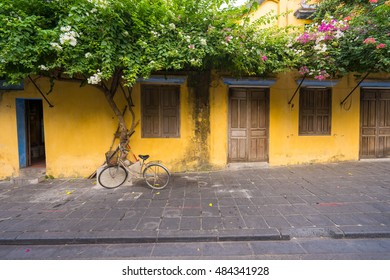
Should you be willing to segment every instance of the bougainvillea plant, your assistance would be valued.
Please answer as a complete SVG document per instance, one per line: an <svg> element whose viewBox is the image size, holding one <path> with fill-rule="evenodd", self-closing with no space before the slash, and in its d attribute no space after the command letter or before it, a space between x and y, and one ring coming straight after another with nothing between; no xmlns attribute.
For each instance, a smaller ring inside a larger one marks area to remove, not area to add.
<svg viewBox="0 0 390 280"><path fill-rule="evenodd" d="M306 28L304 32L296 37L292 45L296 50L297 55L301 57L302 62L299 68L300 73L320 80L345 74L349 72L389 72L390 66L390 1L378 0L360 0L356 1L324 0L319 3L314 22Z"/></svg>
<svg viewBox="0 0 390 280"><path fill-rule="evenodd" d="M133 87L138 78L146 78L159 71L184 71L206 71L215 70L239 76L254 75L265 75L288 68L296 58L286 46L289 36L288 31L274 27L265 28L258 22L253 24L241 20L243 15L248 12L248 8L236 8L230 5L220 8L223 3L228 4L235 1L223 0L1 0L0 5L0 77L6 77L9 83L15 83L29 76L49 78L53 81L60 80L71 80L95 87L103 93L119 120L124 138L132 131L134 123L129 126L125 121L114 99L121 86Z"/></svg>

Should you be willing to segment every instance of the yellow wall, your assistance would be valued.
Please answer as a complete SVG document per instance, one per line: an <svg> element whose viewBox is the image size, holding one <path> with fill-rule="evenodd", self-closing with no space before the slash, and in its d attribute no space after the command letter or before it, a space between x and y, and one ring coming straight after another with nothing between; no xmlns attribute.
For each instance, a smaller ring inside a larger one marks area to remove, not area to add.
<svg viewBox="0 0 390 280"><path fill-rule="evenodd" d="M269 165L274 166L296 164L304 164L318 162L326 162L358 160L359 156L360 122L360 97L359 90L355 91L347 101L345 106L340 106L340 102L346 97L357 83L353 76L349 76L342 79L332 89L332 113L331 136L298 136L299 98L299 91L290 105L288 103L299 84L294 80L300 78L290 73L284 73L279 75L275 84L270 87L270 112L269 135ZM210 120L211 124L210 143L211 163L217 166L225 166L227 162L228 142L228 87L220 82L219 87L210 92L211 115Z"/></svg>
<svg viewBox="0 0 390 280"><path fill-rule="evenodd" d="M104 159L104 152L108 147L116 127L116 122L102 94L91 87L81 87L76 83L63 83L57 82L53 92L46 96L55 107L50 108L47 103L43 100L43 109L47 174L56 177L84 177L90 175L93 171ZM19 172L18 138L17 140L15 98L22 98L30 99L34 98L43 99L31 82L26 81L24 91L8 92L3 95L3 99L0 105L0 125L2 133L0 135L0 178L17 176ZM49 90L49 84L42 79L36 82L44 92Z"/></svg>
<svg viewBox="0 0 390 280"><path fill-rule="evenodd" d="M117 128L117 119L109 106L102 93L90 86L80 87L78 83L58 82L55 86L54 91L47 97L54 106L50 109L47 103L43 101L46 159L46 174L56 177L87 177L99 166L104 163L104 155L111 145L114 133ZM180 138L141 138L141 123L137 126L130 143L132 149L135 154L150 154L150 160L162 160L167 167L173 171L196 170L199 161L198 154L200 144L196 141L194 131L193 104L193 98L190 94L186 83L181 85L180 102ZM0 179L19 175L19 163L15 100L17 98L42 98L30 82L26 81L24 91L6 92L0 104ZM136 120L141 119L140 85L138 84L134 88L133 97ZM40 79L37 83L44 92L50 88L47 81ZM117 100L122 111L126 103L121 98L121 94L117 94ZM127 124L131 121L130 114L126 113ZM208 143L203 143L208 147ZM116 140L115 145L119 144Z"/></svg>
<svg viewBox="0 0 390 280"><path fill-rule="evenodd" d="M353 93L346 103L346 106L340 106L340 102L346 97L355 85L348 76L340 80L337 85L332 88L332 112L331 135L327 136L301 136L298 134L299 100L299 91L289 106L288 103L298 85L291 74L285 74L280 76L276 84L271 88L270 101L270 165L279 165L337 161L350 160L358 160L359 152L359 138L360 102L359 91Z"/></svg>
<svg viewBox="0 0 390 280"><path fill-rule="evenodd" d="M228 141L228 87L221 81L212 84L212 86L210 89L210 163L217 168L226 166L227 161Z"/></svg>
<svg viewBox="0 0 390 280"><path fill-rule="evenodd" d="M341 79L332 89L332 111L331 136L298 136L299 92L290 105L288 103L298 85L296 81L300 77L292 73L281 73L277 78L275 84L270 87L269 159L270 166L354 160L359 160L360 118L360 91L356 90L342 107L340 103L351 91L358 81L352 74ZM117 120L107 103L102 93L90 86L80 88L78 83L57 83L53 92L47 97L55 107L51 108L43 101L46 153L47 174L56 177L86 177L104 162L104 154L110 147L117 124ZM210 112L209 121L210 130L206 143L201 143L196 137L195 130L194 97L186 83L181 85L180 100L180 138L141 138L141 122L137 127L130 143L135 154L150 154L152 160L162 160L173 172L199 169L199 154L203 147L207 150L209 169L216 169L225 167L227 163L228 143L228 97L229 87L216 76L210 86L209 99ZM25 90L5 93L0 104L0 179L18 175L19 171L15 102L15 98L41 98L32 84L26 81ZM136 120L141 120L140 84L134 87L133 97ZM48 89L48 83L40 79L38 83L43 90ZM126 104L122 100L118 100L122 110ZM130 123L130 114L126 113L126 119Z"/></svg>
<svg viewBox="0 0 390 280"><path fill-rule="evenodd" d="M140 122L131 138L130 144L133 151L136 155L141 154L150 154L150 160L160 160L172 171L182 171L190 169L194 169L197 164L196 156L197 148L194 144L194 121L192 117L193 113L192 102L193 104L186 82L180 88L180 138L141 138L141 127L142 123ZM137 84L134 89L133 94L134 109L136 116L136 121L140 120L141 113L140 110L141 106L140 93L140 84ZM130 118L128 118L128 122L130 123Z"/></svg>
<svg viewBox="0 0 390 280"><path fill-rule="evenodd" d="M19 163L17 155L14 155L18 148L16 129L16 120L15 99L10 96L11 95L7 93L2 95L2 98L0 98L0 179L13 176L18 174L18 167Z"/></svg>
<svg viewBox="0 0 390 280"><path fill-rule="evenodd" d="M304 19L298 19L294 16L294 12L299 8L300 8L301 0L282 0L278 1L274 0L265 0L253 14L251 17L251 21L255 20L270 13L275 16L276 15L280 15L275 23L280 27L284 27L290 25L294 25L298 26L311 22Z"/></svg>

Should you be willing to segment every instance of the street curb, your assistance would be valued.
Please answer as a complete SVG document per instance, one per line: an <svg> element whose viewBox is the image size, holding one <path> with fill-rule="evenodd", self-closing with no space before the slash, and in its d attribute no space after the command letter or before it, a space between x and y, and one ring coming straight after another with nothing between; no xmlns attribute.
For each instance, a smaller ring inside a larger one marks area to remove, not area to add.
<svg viewBox="0 0 390 280"><path fill-rule="evenodd" d="M390 238L390 227L388 226L339 226L336 230L332 230L332 237L336 239L340 239L344 238L348 239L365 238Z"/></svg>
<svg viewBox="0 0 390 280"><path fill-rule="evenodd" d="M227 235L220 236L214 235L192 236L175 236L167 237L169 236L153 237L118 237L112 238L108 237L74 238L46 238L44 239L40 238L0 239L0 245L55 245L78 244L118 244L151 243L178 243L201 242L213 242L248 241L274 241L291 240L288 235L275 234L265 235L242 235L241 236Z"/></svg>

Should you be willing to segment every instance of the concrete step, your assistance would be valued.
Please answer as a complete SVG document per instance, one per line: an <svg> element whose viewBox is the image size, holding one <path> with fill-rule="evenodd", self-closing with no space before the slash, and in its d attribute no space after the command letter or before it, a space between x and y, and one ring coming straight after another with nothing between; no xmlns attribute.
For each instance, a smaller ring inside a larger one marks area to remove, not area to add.
<svg viewBox="0 0 390 280"><path fill-rule="evenodd" d="M15 177L11 178L11 183L18 186L24 186L33 184L37 184L42 181L45 180L46 172L46 168L39 168L29 167L31 168L27 168L21 169L19 173L20 173L18 177Z"/></svg>
<svg viewBox="0 0 390 280"><path fill-rule="evenodd" d="M269 166L270 165L266 162L238 162L236 163L231 163L227 164L226 168L229 170L234 170L249 169L268 168Z"/></svg>

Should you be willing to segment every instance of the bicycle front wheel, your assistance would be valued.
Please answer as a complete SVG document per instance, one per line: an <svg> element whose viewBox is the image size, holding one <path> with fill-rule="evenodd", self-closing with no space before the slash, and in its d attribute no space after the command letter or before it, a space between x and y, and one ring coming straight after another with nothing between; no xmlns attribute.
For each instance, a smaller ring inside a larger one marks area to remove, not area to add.
<svg viewBox="0 0 390 280"><path fill-rule="evenodd" d="M154 189L161 189L165 188L169 181L170 177L169 170L168 172L167 168L160 164L149 164L145 169L143 173L143 176L148 186L149 186Z"/></svg>
<svg viewBox="0 0 390 280"><path fill-rule="evenodd" d="M106 166L100 173L98 177L98 181L100 185L108 189L111 189L116 188L123 184L127 177L127 171L121 166Z"/></svg>

